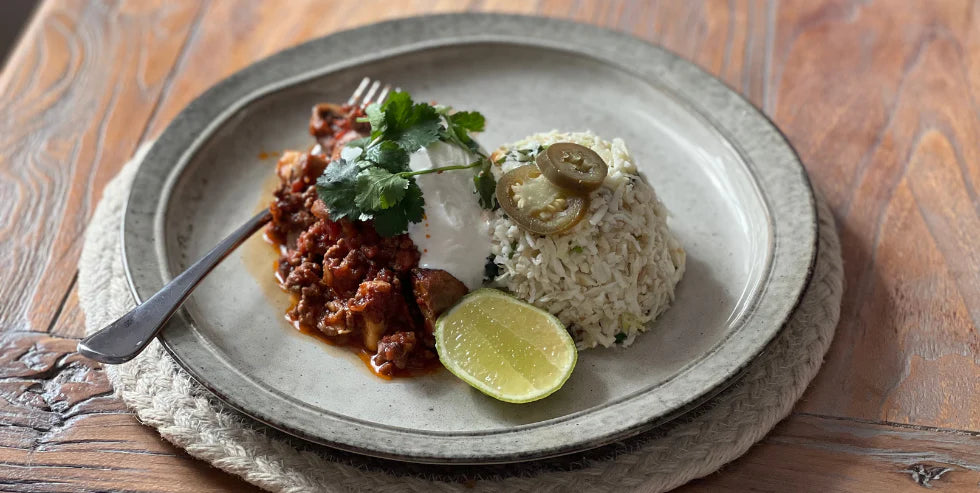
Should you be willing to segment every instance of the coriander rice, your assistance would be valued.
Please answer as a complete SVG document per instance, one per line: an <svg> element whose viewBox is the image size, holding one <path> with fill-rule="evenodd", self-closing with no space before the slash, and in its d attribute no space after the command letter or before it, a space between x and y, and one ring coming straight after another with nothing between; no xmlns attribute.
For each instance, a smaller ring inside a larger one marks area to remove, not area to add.
<svg viewBox="0 0 980 493"><path fill-rule="evenodd" d="M610 169L601 187L591 193L591 204L585 219L569 231L558 235L540 236L524 231L499 210L495 211L490 222L492 260L499 268L492 283L555 315L569 328L579 348L630 344L673 302L675 286L685 270L685 252L666 225L667 211L645 179L639 175L632 158L621 139L603 140L590 132L562 133L554 131L534 135L493 152L494 172L497 177L517 166L533 163L535 155L544 147L557 142L573 142L590 148L599 154Z"/></svg>

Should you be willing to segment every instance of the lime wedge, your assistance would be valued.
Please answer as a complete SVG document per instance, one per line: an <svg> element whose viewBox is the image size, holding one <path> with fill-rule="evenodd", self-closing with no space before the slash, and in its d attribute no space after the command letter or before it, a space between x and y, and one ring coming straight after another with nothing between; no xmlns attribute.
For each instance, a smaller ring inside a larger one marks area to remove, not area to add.
<svg viewBox="0 0 980 493"><path fill-rule="evenodd" d="M573 340L561 322L551 314L495 289L479 289L467 295L438 319L435 329L436 350L443 365L459 378L491 397L511 403L526 403L546 397L559 389L571 374L577 359L577 352Z"/></svg>

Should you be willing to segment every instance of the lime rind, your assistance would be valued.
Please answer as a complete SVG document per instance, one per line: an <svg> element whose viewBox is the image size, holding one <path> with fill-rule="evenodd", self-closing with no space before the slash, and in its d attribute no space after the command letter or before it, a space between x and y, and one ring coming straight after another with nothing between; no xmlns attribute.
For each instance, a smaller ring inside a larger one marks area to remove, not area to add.
<svg viewBox="0 0 980 493"><path fill-rule="evenodd" d="M445 312L437 321L435 331L436 347L441 363L453 374L474 388L491 397L509 403L527 403L542 399L552 394L563 386L570 376L577 363L577 352L573 339L557 317L543 310L496 289L484 288L469 293L453 307ZM445 335L446 321L451 319L460 309L485 298L494 298L518 305L522 309L531 311L545 317L561 344L571 355L566 369L547 386L531 392L514 395L491 388L487 383L477 378L450 357L445 345Z"/></svg>

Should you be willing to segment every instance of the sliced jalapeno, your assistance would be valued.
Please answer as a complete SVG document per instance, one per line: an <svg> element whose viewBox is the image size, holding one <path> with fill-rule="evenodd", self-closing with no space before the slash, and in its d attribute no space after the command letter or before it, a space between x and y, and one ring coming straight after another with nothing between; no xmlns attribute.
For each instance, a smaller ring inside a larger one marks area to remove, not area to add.
<svg viewBox="0 0 980 493"><path fill-rule="evenodd" d="M585 146L572 143L562 142L550 145L547 149L538 154L535 161L542 174L557 186L582 192L589 192L598 188L602 183L608 172L608 166L598 154Z"/></svg>
<svg viewBox="0 0 980 493"><path fill-rule="evenodd" d="M523 228L533 233L545 235L559 233L567 230L579 223L584 217L589 205L588 197L573 190L559 187L543 176L540 170L535 165L526 165L514 169L503 175L497 183L496 194L498 202L511 219Z"/></svg>

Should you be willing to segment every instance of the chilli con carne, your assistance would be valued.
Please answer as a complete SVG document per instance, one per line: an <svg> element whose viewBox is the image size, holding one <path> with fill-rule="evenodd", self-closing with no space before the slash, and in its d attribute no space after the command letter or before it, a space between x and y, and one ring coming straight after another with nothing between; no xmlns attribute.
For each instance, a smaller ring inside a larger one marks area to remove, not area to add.
<svg viewBox="0 0 980 493"><path fill-rule="evenodd" d="M276 276L282 288L294 295L294 302L285 316L305 333L312 333L332 344L355 347L378 375L386 377L412 375L438 366L432 329L436 318L468 292L466 286L446 271L419 268L420 253L407 234L385 237L378 234L370 221L332 220L325 204L317 195L316 180L338 157L345 144L370 133L370 125L356 121L365 114L360 108L346 105L320 104L314 106L309 129L317 143L311 152L285 152L277 164L276 172L280 181L270 208L273 218L265 236L280 249Z"/></svg>

